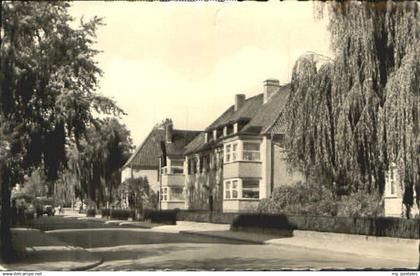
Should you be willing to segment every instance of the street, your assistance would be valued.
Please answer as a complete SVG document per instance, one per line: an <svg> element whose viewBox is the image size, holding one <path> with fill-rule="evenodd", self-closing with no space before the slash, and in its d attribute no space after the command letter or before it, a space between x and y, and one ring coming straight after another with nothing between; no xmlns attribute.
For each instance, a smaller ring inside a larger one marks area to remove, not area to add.
<svg viewBox="0 0 420 276"><path fill-rule="evenodd" d="M56 216L54 217L42 217L33 222L32 227L39 229L67 244L79 248L84 248L94 255L102 259L102 263L90 269L93 270L232 270L273 270L296 269L364 269L368 268L377 269L409 268L413 265L409 262L369 257L360 255L340 253L330 251L282 245L256 244L251 242L239 241L181 233L169 229L174 229L178 226L154 226L150 229L135 227L120 226L116 224L107 223L100 219L90 219L74 216Z"/></svg>

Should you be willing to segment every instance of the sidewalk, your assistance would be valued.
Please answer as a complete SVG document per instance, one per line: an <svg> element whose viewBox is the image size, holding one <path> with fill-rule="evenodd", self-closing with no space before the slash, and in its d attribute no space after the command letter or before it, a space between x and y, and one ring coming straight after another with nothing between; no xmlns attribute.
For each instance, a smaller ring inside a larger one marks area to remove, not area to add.
<svg viewBox="0 0 420 276"><path fill-rule="evenodd" d="M25 228L12 228L12 239L17 251L21 254L21 258L15 262L10 264L0 264L7 270L13 270L17 271L26 270L52 271L85 270L100 264L103 261L86 250L82 248L70 246L67 244L37 229Z"/></svg>
<svg viewBox="0 0 420 276"><path fill-rule="evenodd" d="M189 234L233 240L259 244L265 244L275 246L286 246L300 247L352 254L384 259L407 261L413 264L412 267L417 268L419 260L419 241L414 239L404 239L345 234L321 232L295 230L292 237L281 237L273 235L258 233L230 231L230 226L226 224L218 224L178 221L177 225L153 227L153 231L166 231L177 232L181 234Z"/></svg>

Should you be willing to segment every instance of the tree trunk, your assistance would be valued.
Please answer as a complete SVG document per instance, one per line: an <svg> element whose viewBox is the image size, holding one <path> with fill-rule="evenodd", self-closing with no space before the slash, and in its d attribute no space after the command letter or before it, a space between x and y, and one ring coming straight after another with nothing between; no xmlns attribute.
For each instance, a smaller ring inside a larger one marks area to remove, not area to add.
<svg viewBox="0 0 420 276"><path fill-rule="evenodd" d="M1 231L0 246L1 250L0 255L0 259L6 262L11 260L13 256L13 249L11 239L11 233L10 229L11 223L11 211L10 200L11 194L10 185L9 181L10 179L6 165L3 160L0 159L0 175L1 197L1 212L0 225Z"/></svg>

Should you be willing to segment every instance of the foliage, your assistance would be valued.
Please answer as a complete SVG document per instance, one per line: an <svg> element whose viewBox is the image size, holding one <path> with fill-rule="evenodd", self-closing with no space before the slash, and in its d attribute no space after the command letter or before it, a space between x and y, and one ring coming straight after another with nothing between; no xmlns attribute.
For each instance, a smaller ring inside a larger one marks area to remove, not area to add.
<svg viewBox="0 0 420 276"><path fill-rule="evenodd" d="M378 194L370 194L361 192L353 193L349 195L338 196L334 196L332 192L321 185L308 183L297 183L296 185L290 186L282 186L275 188L271 198L261 200L258 207L258 212L264 213L279 214L283 213L288 214L304 215L323 216L375 216L383 214L383 208L381 199Z"/></svg>
<svg viewBox="0 0 420 276"><path fill-rule="evenodd" d="M241 231L245 230L249 230L254 231L258 229L262 232L266 232L273 233L286 230L287 231L282 233L287 234L291 234L290 230L291 231L296 228L295 225L291 224L288 219L286 215L282 214L266 214L259 213L255 214L240 214L232 221L231 226L231 230Z"/></svg>
<svg viewBox="0 0 420 276"><path fill-rule="evenodd" d="M135 213L133 210L121 209L111 209L110 212L110 217L111 219L126 220L130 218L134 218Z"/></svg>
<svg viewBox="0 0 420 276"><path fill-rule="evenodd" d="M51 186L48 190L52 193L51 185L58 177L59 171L67 166L66 145L73 142L78 148L80 139L84 136L88 128L100 120L94 116L94 112L116 115L123 114L122 110L117 107L112 100L106 98L95 92L101 72L94 58L99 52L94 49L95 33L98 26L102 24L102 19L95 17L87 22L81 21L79 27L73 27L73 19L68 13L69 3L57 1L51 2L34 2L2 1L1 34L2 32L0 83L0 116L1 148L6 159L0 160L0 171L2 191L2 212L10 212L10 186L22 181L23 175L29 173L39 166L44 170L47 182ZM10 237L7 215L2 215L2 244ZM7 257L10 252L10 246L3 246L3 256Z"/></svg>
<svg viewBox="0 0 420 276"><path fill-rule="evenodd" d="M87 133L80 141L79 148L74 145L70 146L68 151L70 172L73 174L73 178L78 180L75 184L75 190L78 197L82 198L86 197L96 202L97 204L112 203L114 199L113 195L120 183L120 169L128 159L132 146L130 134L125 125L121 124L115 118L108 118L87 129Z"/></svg>
<svg viewBox="0 0 420 276"><path fill-rule="evenodd" d="M303 216L287 215L288 219L292 224L296 225L298 230L304 230L324 232L342 233L364 235L394 237L401 238L418 239L420 236L420 220L416 219L407 220L402 218L386 217L334 217L312 216Z"/></svg>
<svg viewBox="0 0 420 276"><path fill-rule="evenodd" d="M143 212L143 216L144 220L150 220L150 222L155 223L160 223L165 224L176 225L177 217L177 210L157 210L145 209Z"/></svg>
<svg viewBox="0 0 420 276"><path fill-rule="evenodd" d="M30 177L26 178L25 182L23 184L22 192L29 195L34 196L32 197L46 196L46 181L42 171L40 170L37 170L33 171Z"/></svg>
<svg viewBox="0 0 420 276"><path fill-rule="evenodd" d="M128 207L137 210L138 214L142 213L144 209L155 209L158 201L157 196L154 192L150 187L148 182L147 177L141 177L137 178L130 178L126 180L122 183L118 189L118 193L119 197L118 202L120 206L123 206L127 199L128 202Z"/></svg>
<svg viewBox="0 0 420 276"><path fill-rule="evenodd" d="M413 189L420 189L420 162L416 147L419 140L419 84L420 60L419 51L418 4L414 2L396 2L390 1L377 3L344 1L338 2L319 3L321 12L327 6L332 49L335 57L331 60L312 54L304 55L295 64L292 75L291 92L287 111L289 115L287 144L289 148L288 159L301 168L307 176L315 178L324 186L332 191L335 196L358 194L363 192L382 195L384 191L385 175L393 162L398 165L403 179L404 203L408 206L413 205ZM418 192L417 202L420 197Z"/></svg>

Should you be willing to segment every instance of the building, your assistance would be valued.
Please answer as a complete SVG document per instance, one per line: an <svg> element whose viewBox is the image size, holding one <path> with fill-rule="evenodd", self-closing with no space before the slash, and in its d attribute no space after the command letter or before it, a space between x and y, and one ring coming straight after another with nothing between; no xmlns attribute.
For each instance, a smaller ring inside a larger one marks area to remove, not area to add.
<svg viewBox="0 0 420 276"><path fill-rule="evenodd" d="M147 177L149 184L151 188L154 192L158 193L160 188L159 171L159 157L162 153L161 151L160 142L165 139L165 131L164 127L160 126L155 126L140 146L138 146L132 155L122 168L121 178L121 182L123 182L127 179L130 178Z"/></svg>
<svg viewBox="0 0 420 276"><path fill-rule="evenodd" d="M200 132L198 131L181 130L173 129L173 124L170 120L165 123L165 138L160 142L161 152L159 156L160 186L160 209L184 209L185 205L184 187L185 183L184 164L184 158L185 146L195 138Z"/></svg>
<svg viewBox="0 0 420 276"><path fill-rule="evenodd" d="M186 146L185 155L186 179L185 183L186 209L219 211L228 212L244 212L256 209L260 200L269 197L274 188L280 185L289 185L303 179L301 174L288 168L285 156L283 143L285 132L284 123L288 116L282 112L290 92L290 85L280 85L278 80L271 79L264 81L262 93L248 99L242 94L236 95L234 104L230 107L199 135Z"/></svg>

